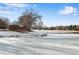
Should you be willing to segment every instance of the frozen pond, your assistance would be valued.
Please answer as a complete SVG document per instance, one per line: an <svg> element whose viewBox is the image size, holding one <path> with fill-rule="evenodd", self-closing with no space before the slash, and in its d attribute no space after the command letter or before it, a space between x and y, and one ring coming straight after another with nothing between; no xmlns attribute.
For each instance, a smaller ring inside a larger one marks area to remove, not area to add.
<svg viewBox="0 0 79 59"><path fill-rule="evenodd" d="M79 34L57 34L56 32L56 34L48 32L38 31L31 32L29 33L24 33L14 32L8 31L10 32L6 31L2 31L4 32L0 32L0 54L7 55L13 54L16 55L79 55Z"/></svg>

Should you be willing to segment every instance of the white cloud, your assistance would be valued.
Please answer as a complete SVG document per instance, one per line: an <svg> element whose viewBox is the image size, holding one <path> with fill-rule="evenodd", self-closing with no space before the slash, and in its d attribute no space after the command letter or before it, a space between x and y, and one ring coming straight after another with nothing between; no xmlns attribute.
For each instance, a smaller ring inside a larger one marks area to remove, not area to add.
<svg viewBox="0 0 79 59"><path fill-rule="evenodd" d="M11 14L15 14L16 13L11 11L5 10L0 10L0 14L9 15L11 16Z"/></svg>
<svg viewBox="0 0 79 59"><path fill-rule="evenodd" d="M7 15L7 14L11 16L12 15L14 14L15 16L17 12L18 14L19 12L17 11L20 11L20 13L22 12L27 8L32 8L30 7L36 8L37 6L38 5L26 4L21 3L23 4L19 3L6 3L3 5L7 5L5 7L1 6L0 7L0 14L2 14Z"/></svg>
<svg viewBox="0 0 79 59"><path fill-rule="evenodd" d="M2 3L6 6L1 6L0 4L0 10L8 10L9 11L14 10L14 12L19 10L23 10L31 6L29 5L31 4L24 4L12 3Z"/></svg>
<svg viewBox="0 0 79 59"><path fill-rule="evenodd" d="M16 15L17 12L18 14L17 10L21 10L17 8L21 8L27 6L27 4L22 4L10 3L6 3L3 5L7 5L5 7L1 6L0 7L0 15L6 15L7 17L7 15L11 16L12 15Z"/></svg>
<svg viewBox="0 0 79 59"><path fill-rule="evenodd" d="M15 12L13 12L6 10L0 10L0 17L4 17L8 18L12 20L11 18L15 16L16 17L17 16Z"/></svg>
<svg viewBox="0 0 79 59"><path fill-rule="evenodd" d="M69 14L76 15L77 15L77 8L70 6L65 6L65 8L59 11L59 14L66 15L71 15Z"/></svg>
<svg viewBox="0 0 79 59"><path fill-rule="evenodd" d="M21 8L27 6L29 6L29 4L24 4L12 3L7 3L9 4L4 4L10 7L14 7Z"/></svg>
<svg viewBox="0 0 79 59"><path fill-rule="evenodd" d="M11 13L7 10L0 10L0 13L3 14L8 14Z"/></svg>

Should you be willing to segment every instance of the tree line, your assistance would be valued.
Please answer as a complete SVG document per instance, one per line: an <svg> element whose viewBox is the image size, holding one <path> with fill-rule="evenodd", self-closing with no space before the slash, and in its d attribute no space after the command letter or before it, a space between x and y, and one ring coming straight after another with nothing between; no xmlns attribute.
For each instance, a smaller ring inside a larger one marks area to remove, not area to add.
<svg viewBox="0 0 79 59"><path fill-rule="evenodd" d="M79 25L70 25L68 26L54 26L48 27L44 27L41 29L48 30L74 30L79 31Z"/></svg>

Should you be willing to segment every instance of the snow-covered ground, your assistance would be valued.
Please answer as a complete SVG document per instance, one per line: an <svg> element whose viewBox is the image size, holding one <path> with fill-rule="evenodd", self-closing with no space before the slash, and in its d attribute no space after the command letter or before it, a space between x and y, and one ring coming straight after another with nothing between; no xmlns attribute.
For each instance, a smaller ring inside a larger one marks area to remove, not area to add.
<svg viewBox="0 0 79 59"><path fill-rule="evenodd" d="M12 55L10 54L15 55L79 55L79 34L56 34L58 33L54 34L52 33L48 31L49 32L45 31L47 32L43 31L36 31L28 33L23 33L8 31L0 31L0 54L3 55L1 54L6 55Z"/></svg>

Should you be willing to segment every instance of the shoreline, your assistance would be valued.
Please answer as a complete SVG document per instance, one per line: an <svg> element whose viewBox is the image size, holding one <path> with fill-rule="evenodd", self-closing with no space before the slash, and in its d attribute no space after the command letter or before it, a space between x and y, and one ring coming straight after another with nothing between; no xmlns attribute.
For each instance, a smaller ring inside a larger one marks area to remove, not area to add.
<svg viewBox="0 0 79 59"><path fill-rule="evenodd" d="M33 31L39 32L43 32L55 34L79 34L79 31L71 30L35 30Z"/></svg>

